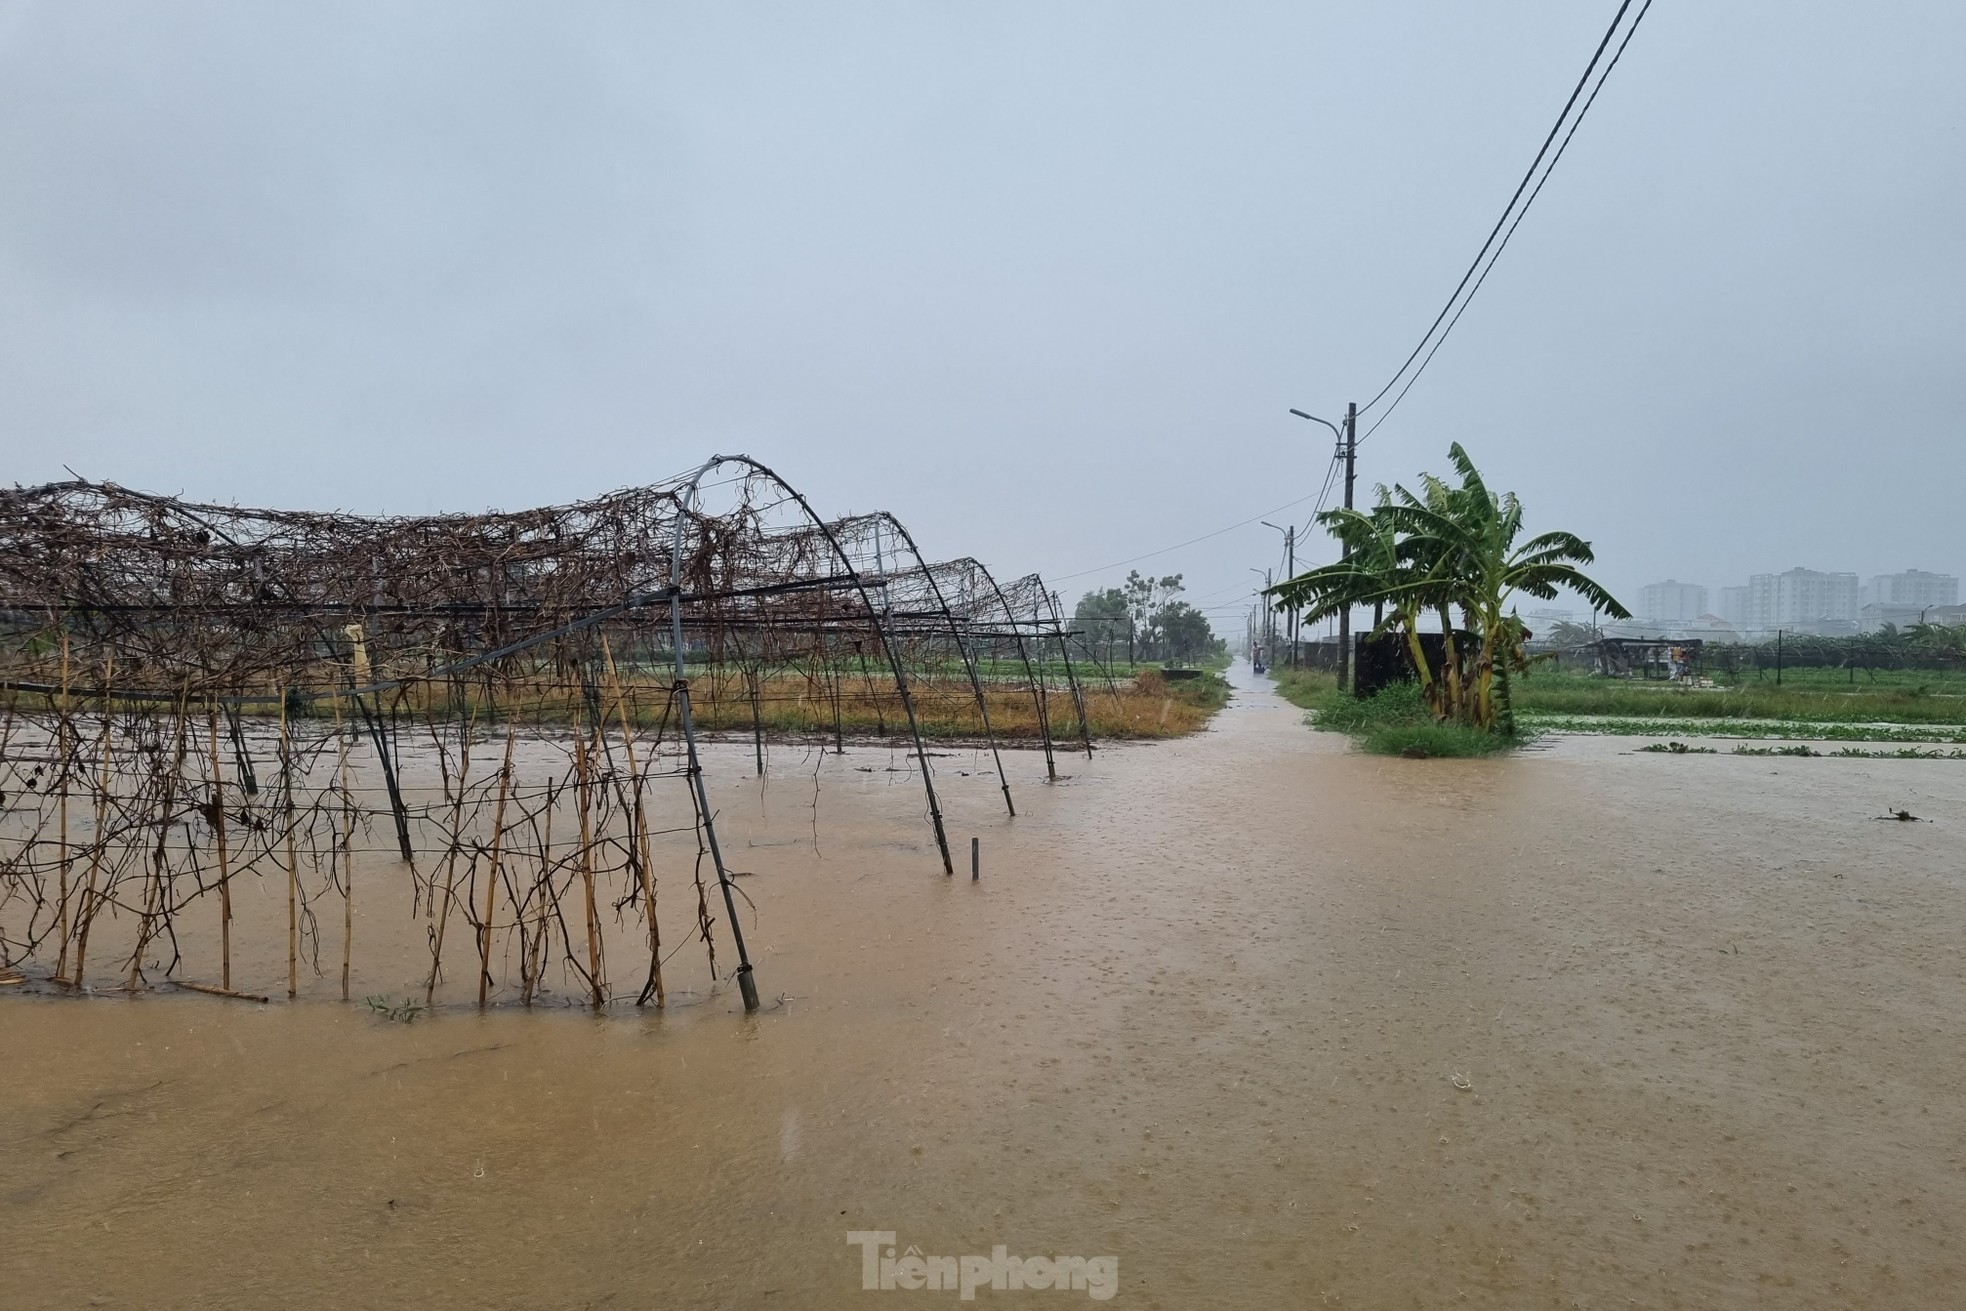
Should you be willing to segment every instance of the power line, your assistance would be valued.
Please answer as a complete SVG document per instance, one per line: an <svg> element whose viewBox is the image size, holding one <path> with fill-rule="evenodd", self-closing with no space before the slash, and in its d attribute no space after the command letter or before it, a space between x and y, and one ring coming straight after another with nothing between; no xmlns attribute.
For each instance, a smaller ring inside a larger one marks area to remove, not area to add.
<svg viewBox="0 0 1966 1311"><path fill-rule="evenodd" d="M1486 260L1492 265L1489 255L1492 248L1498 257L1500 252L1496 242L1510 222L1511 215L1516 213L1517 203L1522 199L1565 124L1592 77L1631 5L1632 0L1621 0L1620 5L1591 59L1510 200L1507 206L1444 306L1420 341L1388 382L1373 398L1360 408L1361 413L1370 410L1396 386L1424 352L1430 362L1433 353L1428 344L1433 343L1433 350L1438 350L1438 342L1433 341L1437 331L1443 341L1448 333L1440 331L1452 313L1457 323L1459 316L1456 306ZM1447 323L1447 331L1451 331L1453 324ZM1421 363L1420 370L1424 370L1426 363ZM1419 370L1412 376L1417 379ZM1409 378L1406 387L1412 386ZM1632 30L1637 30L1634 22ZM1470 291L1468 299L1473 299ZM1522 208L1526 212L1526 203Z"/></svg>
<svg viewBox="0 0 1966 1311"><path fill-rule="evenodd" d="M1314 498L1308 494L1241 521L1191 539L1110 564L1070 574L1051 577L1046 582L1057 583L1091 575L1159 556L1224 534L1260 521L1270 515L1276 515Z"/></svg>
<svg viewBox="0 0 1966 1311"><path fill-rule="evenodd" d="M1577 115L1546 169L1513 221L1471 290L1417 369L1413 372L1392 403L1359 440L1367 439L1388 419L1423 372L1482 286L1525 216L1560 161L1577 131L1649 10L1652 0L1645 0L1610 61Z"/></svg>

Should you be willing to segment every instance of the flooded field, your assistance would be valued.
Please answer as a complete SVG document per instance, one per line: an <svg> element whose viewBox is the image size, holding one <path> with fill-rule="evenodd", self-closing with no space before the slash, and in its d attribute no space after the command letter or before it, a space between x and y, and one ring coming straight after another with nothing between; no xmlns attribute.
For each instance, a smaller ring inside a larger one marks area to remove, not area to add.
<svg viewBox="0 0 1966 1311"><path fill-rule="evenodd" d="M1145 1307L1947 1307L1966 1300L1966 1092L1958 1075L1966 985L1960 930L1966 767L1950 762L1649 756L1616 739L1568 739L1513 760L1415 762L1355 756L1265 691L1247 687L1204 735L1060 762L1070 779L1047 789L1039 757L1005 753L1021 815L1007 820L985 754L937 761L954 844L982 838L982 881L943 877L905 756L776 751L767 784L743 778L749 747L717 747L719 830L756 910L745 925L766 1009L747 1019L733 989L711 988L700 956L679 958L663 1014L614 1005L598 1018L562 982L546 1007L475 1010L464 995L407 1026L338 1000L338 977L268 1006L195 995L76 999L1 994L0 1307L812 1307L955 1302L957 1292L862 1291L863 1232L933 1256L1117 1257L1117 1305ZM407 949L356 955L353 995L421 996L415 923L384 901L367 911ZM284 994L283 937L235 961L237 988ZM984 1290L976 1300L1071 1305L1104 1290ZM1878 820L1899 807L1931 822Z"/></svg>

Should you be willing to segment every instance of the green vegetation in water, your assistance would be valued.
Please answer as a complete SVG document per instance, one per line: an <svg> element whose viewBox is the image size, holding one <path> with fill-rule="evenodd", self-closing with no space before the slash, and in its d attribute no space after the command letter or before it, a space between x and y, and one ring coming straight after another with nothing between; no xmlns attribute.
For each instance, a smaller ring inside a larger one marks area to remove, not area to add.
<svg viewBox="0 0 1966 1311"><path fill-rule="evenodd" d="M382 1019L405 1024L413 1023L426 1010L423 1005L407 998L400 1003L394 1003L388 996L367 996L364 1001L371 1011Z"/></svg>
<svg viewBox="0 0 1966 1311"><path fill-rule="evenodd" d="M1950 760L1966 760L1966 750L1907 747L1890 750L1872 750L1848 747L1826 752L1817 751L1805 745L1786 747L1764 748L1741 745L1734 748L1734 754L1752 756L1779 756L1879 759Z"/></svg>
<svg viewBox="0 0 1966 1311"><path fill-rule="evenodd" d="M1639 752L1680 754L1717 754L1716 748L1693 746L1677 741L1670 741L1650 744L1637 748Z"/></svg>
<svg viewBox="0 0 1966 1311"><path fill-rule="evenodd" d="M1701 688L1533 669L1512 686L1515 710L1526 718L1571 715L1657 719L1780 720L1808 723L1938 724L1966 729L1966 696L1933 690L1929 680L1898 680L1853 685L1833 679L1811 677L1800 685L1776 685L1766 679L1729 688Z"/></svg>
<svg viewBox="0 0 1966 1311"><path fill-rule="evenodd" d="M1945 726L1919 727L1895 724L1814 722L1738 719L1644 719L1603 716L1541 714L1523 717L1525 723L1547 731L1660 738L1702 736L1892 743L1966 743L1966 729Z"/></svg>
<svg viewBox="0 0 1966 1311"><path fill-rule="evenodd" d="M1533 735L1507 735L1458 722L1438 720L1415 682L1394 683L1368 698L1359 699L1337 689L1333 675L1314 671L1285 669L1277 671L1276 688L1285 699L1310 711L1309 722L1317 729L1347 733L1367 752L1412 758L1488 756L1523 746Z"/></svg>

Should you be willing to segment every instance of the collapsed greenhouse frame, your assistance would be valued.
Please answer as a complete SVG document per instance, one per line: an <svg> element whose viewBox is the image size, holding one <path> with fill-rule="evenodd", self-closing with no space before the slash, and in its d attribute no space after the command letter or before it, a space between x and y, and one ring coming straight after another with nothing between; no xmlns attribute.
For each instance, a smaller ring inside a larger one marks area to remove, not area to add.
<svg viewBox="0 0 1966 1311"><path fill-rule="evenodd" d="M426 1000L443 977L445 929L457 917L475 934L480 1005L495 987L494 946L528 1004L541 994L554 951L596 1008L614 998L603 963L603 907L643 923L650 962L636 1002L663 1005L666 990L654 851L664 836L694 843L692 933L719 979L707 858L747 1011L759 998L698 749L705 736L751 736L762 777L767 737L790 733L844 750L849 730L906 744L945 874L955 869L920 712L924 694L980 731L1010 816L1016 813L992 717L1029 710L1050 778L1057 777L1048 653L1061 657L1078 744L1092 751L1085 706L1056 597L1034 575L1003 586L975 559L928 563L901 522L885 513L825 520L776 472L747 456L715 456L685 476L575 504L509 513L396 517L244 509L185 501L79 480L0 493L0 969L53 956L50 983L83 987L91 932L103 914L132 920L136 943L118 975L129 992L147 986L145 953L168 950L161 974L172 982L232 996L231 892L239 879L271 874L286 882L288 996L297 995L302 957L323 977L329 903L342 903L341 990L348 997L358 830L393 836L432 952ZM217 984L181 979L176 926L202 908L217 913L221 962ZM692 811L688 830L653 828L652 782L680 780ZM528 787L513 762L545 752L554 767Z"/></svg>

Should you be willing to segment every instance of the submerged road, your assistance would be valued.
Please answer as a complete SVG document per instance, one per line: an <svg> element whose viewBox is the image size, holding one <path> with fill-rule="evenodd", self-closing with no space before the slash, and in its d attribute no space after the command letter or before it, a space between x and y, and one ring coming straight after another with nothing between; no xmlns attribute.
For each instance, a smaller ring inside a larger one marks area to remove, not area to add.
<svg viewBox="0 0 1966 1311"><path fill-rule="evenodd" d="M1317 733L1240 665L1236 701L1197 737L1078 756L1053 788L1029 752L1009 764L1023 814L1007 821L979 755L938 760L956 841L983 838L983 881L939 875L901 756L863 750L823 760L779 749L768 784L726 783L717 799L757 914L747 925L768 1010L752 1020L704 979L673 981L671 1014L449 1009L407 1027L323 1000L256 1008L204 997L1 1001L0 1307L899 1307L958 1301L958 1292L861 1289L869 1233L980 1273L1017 1257L1084 1258L1060 1290L976 1289L977 1302L1152 1307L1947 1307L1966 1303L1966 1090L1958 1076L1966 990L1960 943L1966 764L1623 755L1624 743L1572 741L1506 761L1412 761L1366 758ZM363 991L407 993L420 971L414 959L371 965ZM1895 804L1936 822L1877 822Z"/></svg>

